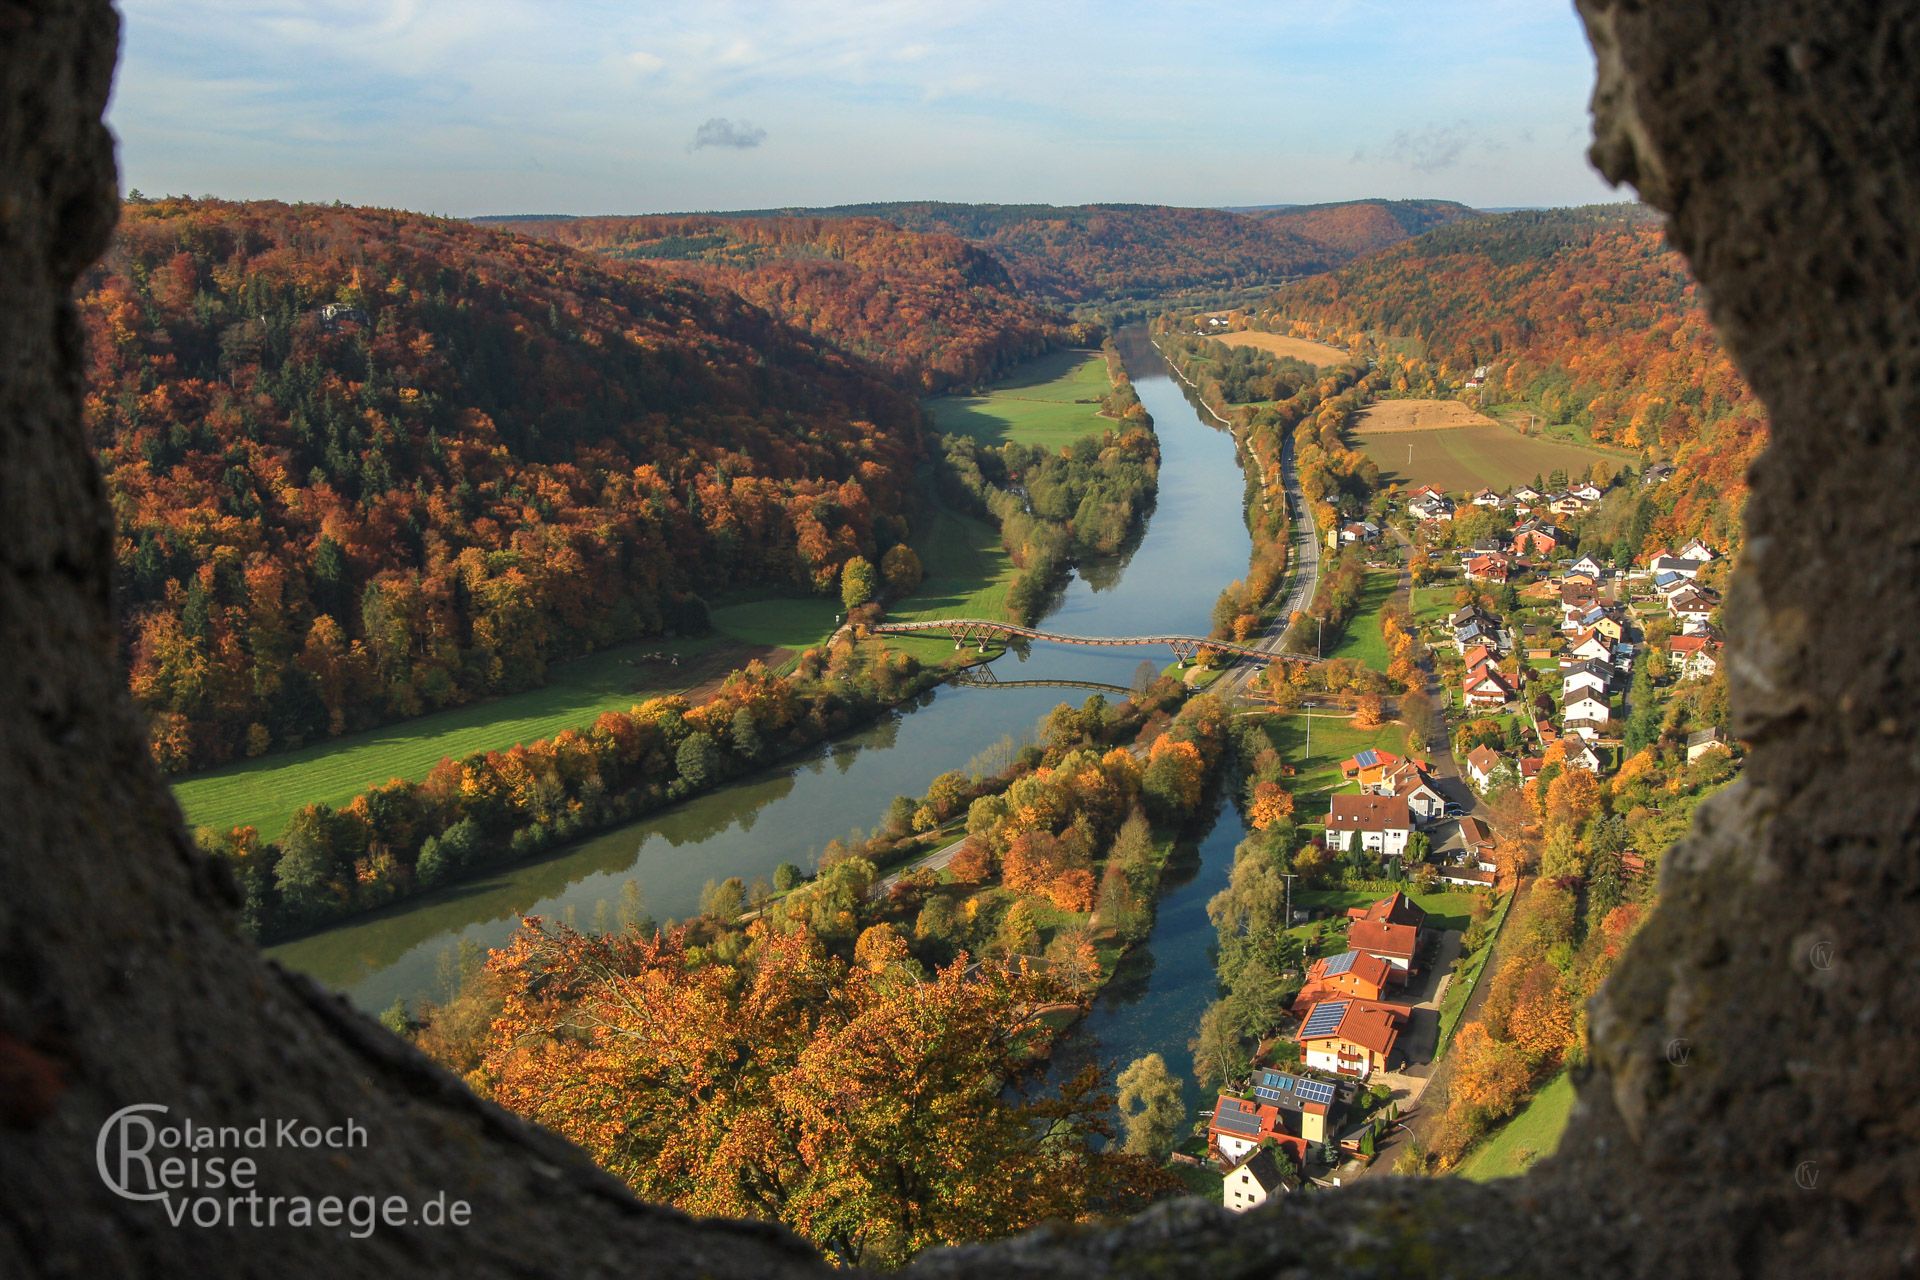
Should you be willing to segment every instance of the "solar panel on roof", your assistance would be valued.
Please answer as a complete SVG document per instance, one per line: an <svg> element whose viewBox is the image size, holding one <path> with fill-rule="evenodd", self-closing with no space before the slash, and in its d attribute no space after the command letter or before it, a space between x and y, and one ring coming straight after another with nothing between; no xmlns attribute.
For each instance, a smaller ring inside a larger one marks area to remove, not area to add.
<svg viewBox="0 0 1920 1280"><path fill-rule="evenodd" d="M1348 1008L1348 1002L1343 1001L1321 1004L1315 1007L1302 1029L1300 1034L1302 1038L1313 1037L1329 1034L1340 1025Z"/></svg>
<svg viewBox="0 0 1920 1280"><path fill-rule="evenodd" d="M1357 754L1355 758L1357 764L1364 768L1372 766L1378 762L1379 758L1377 750L1369 748Z"/></svg>
<svg viewBox="0 0 1920 1280"><path fill-rule="evenodd" d="M1298 1080L1297 1085L1297 1092L1302 1101L1313 1103L1327 1104L1331 1102L1335 1094L1334 1086L1325 1082L1306 1080Z"/></svg>
<svg viewBox="0 0 1920 1280"><path fill-rule="evenodd" d="M1254 1090L1255 1096L1263 1101L1276 1104L1284 1101L1284 1095L1278 1090L1264 1086L1256 1086Z"/></svg>
<svg viewBox="0 0 1920 1280"><path fill-rule="evenodd" d="M1295 1077L1282 1072L1267 1069L1262 1071L1258 1083L1266 1088L1284 1093L1291 1091L1295 1082Z"/></svg>
<svg viewBox="0 0 1920 1280"><path fill-rule="evenodd" d="M1215 1128L1241 1135L1253 1136L1260 1132L1260 1119L1256 1113L1241 1111L1236 1108L1224 1108L1216 1111L1214 1122Z"/></svg>
<svg viewBox="0 0 1920 1280"><path fill-rule="evenodd" d="M1357 953L1351 950L1328 959L1324 972L1329 976L1344 974L1350 971L1357 958Z"/></svg>

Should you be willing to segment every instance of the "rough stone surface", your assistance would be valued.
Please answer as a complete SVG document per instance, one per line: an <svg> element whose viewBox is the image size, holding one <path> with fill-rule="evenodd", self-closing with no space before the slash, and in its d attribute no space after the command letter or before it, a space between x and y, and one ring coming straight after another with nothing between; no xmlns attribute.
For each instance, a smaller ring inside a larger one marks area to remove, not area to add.
<svg viewBox="0 0 1920 1280"><path fill-rule="evenodd" d="M924 1258L915 1269L936 1276L1279 1276L1911 1274L1920 1190L1913 1028L1920 1024L1917 698L1914 395L1920 364L1915 247L1920 194L1920 13L1870 0L1579 0L1598 53L1595 162L1671 214L1673 237L1710 289L1714 318L1772 411L1776 444L1757 469L1732 655L1738 709L1754 750L1745 782L1707 807L1691 840L1665 864L1664 904L1593 1009L1594 1062L1561 1153L1526 1178L1497 1186L1384 1180L1235 1218L1193 1202L1164 1207L1112 1231L1061 1231ZM147 757L113 660L107 510L78 423L81 364L70 282L105 243L114 213L111 143L101 126L117 27L105 2L0 3L0 708L0 1276L353 1274L793 1276L825 1269L778 1230L706 1223L638 1203L571 1149L487 1105L332 998L266 964L233 928L231 893L197 858ZM113 1198L93 1172L94 1135L105 1116L132 1102L158 1102L215 1125L278 1116L366 1125L370 1146L338 1156L266 1155L261 1182L276 1194L453 1194L476 1204L470 1228L384 1231L357 1243L329 1231L212 1231L166 1226L156 1207Z"/></svg>

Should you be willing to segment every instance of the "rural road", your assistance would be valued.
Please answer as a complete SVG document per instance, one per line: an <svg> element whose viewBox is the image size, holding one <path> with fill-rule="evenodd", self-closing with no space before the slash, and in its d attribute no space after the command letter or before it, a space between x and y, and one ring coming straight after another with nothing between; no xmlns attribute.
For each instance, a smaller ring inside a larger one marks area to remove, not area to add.
<svg viewBox="0 0 1920 1280"><path fill-rule="evenodd" d="M1316 591L1320 566L1321 548L1311 518L1306 511L1294 461L1294 443L1290 436L1283 439L1281 459L1283 491L1290 515L1289 588L1273 624L1256 646L1269 651L1277 650L1294 614L1306 610ZM1249 663L1243 663L1225 678L1227 691L1242 693L1258 668Z"/></svg>

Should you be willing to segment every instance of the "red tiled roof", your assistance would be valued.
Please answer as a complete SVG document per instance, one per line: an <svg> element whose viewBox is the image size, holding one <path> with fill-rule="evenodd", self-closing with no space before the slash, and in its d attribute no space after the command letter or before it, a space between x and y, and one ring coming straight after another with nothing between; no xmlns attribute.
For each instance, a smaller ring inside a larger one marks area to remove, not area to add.
<svg viewBox="0 0 1920 1280"><path fill-rule="evenodd" d="M1362 1046L1384 1058L1390 1055L1397 1040L1402 1014L1390 1007L1358 999L1348 999L1347 1008L1340 1021L1326 1032L1310 1037L1304 1034L1298 1037L1302 1043L1330 1039L1342 1039ZM1312 1010L1308 1010L1307 1018L1312 1018Z"/></svg>
<svg viewBox="0 0 1920 1280"><path fill-rule="evenodd" d="M1416 949L1418 929L1412 924L1397 924L1371 920L1356 920L1350 925L1347 940L1350 949L1382 956L1396 957L1411 961Z"/></svg>

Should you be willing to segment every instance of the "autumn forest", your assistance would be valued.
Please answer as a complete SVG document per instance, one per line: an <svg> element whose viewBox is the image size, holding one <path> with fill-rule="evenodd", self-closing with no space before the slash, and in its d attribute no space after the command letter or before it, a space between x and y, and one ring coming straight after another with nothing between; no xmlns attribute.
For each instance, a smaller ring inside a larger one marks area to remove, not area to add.
<svg viewBox="0 0 1920 1280"><path fill-rule="evenodd" d="M182 781L254 789L260 819L200 822L195 836L253 938L332 965L356 1001L483 1095L572 1139L639 1194L689 1211L779 1222L845 1265L898 1266L927 1248L1124 1213L1183 1192L1213 1197L1262 1150L1294 1180L1380 1168L1459 1173L1582 1060L1584 1004L1657 899L1654 872L1696 805L1736 771L1716 645L1751 464L1767 428L1660 226L1634 205L1486 214L1440 199L1230 209L911 202L741 212L462 220L357 206L135 197L75 297L87 347L86 419L111 507L120 650L157 767ZM1220 1098L1256 1104L1249 1073L1318 1067L1295 1016L1378 904L1413 901L1445 945L1433 968L1438 1102L1411 1128L1391 1087L1339 1060L1346 1133L1217 1146ZM1364 438L1386 411L1470 426L1403 428L1493 475L1527 447L1581 460L1478 495L1415 484ZM1330 804L1419 795L1438 756L1458 757L1402 853L1339 839ZM1181 636L1185 646L1047 659L1030 636L946 628L947 620L1048 625L1100 639ZM1558 733L1560 675L1584 658L1622 726ZM700 891L639 873L640 851L697 871ZM1494 755L1506 772L1470 789L1464 764Z"/></svg>

